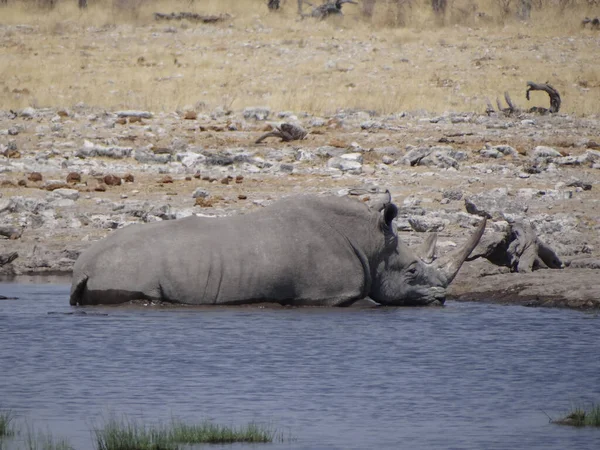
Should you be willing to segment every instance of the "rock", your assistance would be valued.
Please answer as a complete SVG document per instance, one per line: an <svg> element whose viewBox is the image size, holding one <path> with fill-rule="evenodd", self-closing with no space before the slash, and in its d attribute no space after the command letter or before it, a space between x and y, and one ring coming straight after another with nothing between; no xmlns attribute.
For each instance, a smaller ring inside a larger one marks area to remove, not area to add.
<svg viewBox="0 0 600 450"><path fill-rule="evenodd" d="M581 180L575 180L565 185L568 187L573 187L580 188L585 191L591 190L592 188L592 184L588 182L585 182Z"/></svg>
<svg viewBox="0 0 600 450"><path fill-rule="evenodd" d="M79 173L75 172L71 172L67 175L66 180L66 182L69 183L77 183L81 182L81 176Z"/></svg>
<svg viewBox="0 0 600 450"><path fill-rule="evenodd" d="M528 211L528 205L524 202L508 195L508 189L504 188L498 188L483 193L471 196L465 198L465 206L468 213L497 220L506 220L512 216L521 216Z"/></svg>
<svg viewBox="0 0 600 450"><path fill-rule="evenodd" d="M466 152L454 150L452 147L441 146L425 147L419 147L407 146L408 151L402 159L402 162L407 165L414 166L420 165L427 166L433 166L441 168L458 168L459 164L458 162L466 160L468 158Z"/></svg>
<svg viewBox="0 0 600 450"><path fill-rule="evenodd" d="M169 175L165 175L164 178L163 176L159 182L160 183L165 184L169 184L173 183L173 178Z"/></svg>
<svg viewBox="0 0 600 450"><path fill-rule="evenodd" d="M33 182L37 182L42 181L43 178L41 173L37 172L31 172L28 176L28 180Z"/></svg>
<svg viewBox="0 0 600 450"><path fill-rule="evenodd" d="M211 166L225 166L233 164L234 161L232 157L222 154L207 154L206 157L205 164Z"/></svg>
<svg viewBox="0 0 600 450"><path fill-rule="evenodd" d="M180 153L176 155L177 161L180 161L184 166L189 168L206 161L207 157L202 154L190 152Z"/></svg>
<svg viewBox="0 0 600 450"><path fill-rule="evenodd" d="M58 180L49 180L43 184L42 189L49 190L47 191L52 191L57 189L64 188L70 189L70 185L62 181Z"/></svg>
<svg viewBox="0 0 600 450"><path fill-rule="evenodd" d="M246 119L253 119L259 121L264 121L269 117L270 113L270 108L266 107L248 107L243 110L243 117Z"/></svg>
<svg viewBox="0 0 600 450"><path fill-rule="evenodd" d="M209 197L210 193L206 190L201 188L198 188L193 192L192 197L195 198L205 198Z"/></svg>
<svg viewBox="0 0 600 450"><path fill-rule="evenodd" d="M345 172L347 171L353 173L360 173L362 170L362 164L358 161L346 159L341 157L334 157L329 159L327 163L327 167L337 169Z"/></svg>
<svg viewBox="0 0 600 450"><path fill-rule="evenodd" d="M112 174L109 174L103 177L103 179L104 183L108 186L120 186L122 182L121 178L117 176Z"/></svg>
<svg viewBox="0 0 600 450"><path fill-rule="evenodd" d="M135 160L141 163L150 163L165 164L171 162L172 157L170 153L161 153L157 154L144 149L136 149L133 156Z"/></svg>
<svg viewBox="0 0 600 450"><path fill-rule="evenodd" d="M544 146L536 146L533 150L533 157L558 158L564 156L559 152L552 147Z"/></svg>
<svg viewBox="0 0 600 450"><path fill-rule="evenodd" d="M457 201L462 199L463 195L462 191L458 189L444 189L442 192L442 197L445 199Z"/></svg>
<svg viewBox="0 0 600 450"><path fill-rule="evenodd" d="M21 112L20 116L24 118L28 118L30 119L35 117L36 115L36 111L34 108L30 107L25 107Z"/></svg>
<svg viewBox="0 0 600 450"><path fill-rule="evenodd" d="M78 191L74 189L60 188L53 191L52 190L52 194L55 195L59 196L61 198L75 201L79 199L80 194L79 191Z"/></svg>
<svg viewBox="0 0 600 450"><path fill-rule="evenodd" d="M76 151L75 156L82 158L99 156L104 157L120 159L130 156L133 150L131 147L107 146L102 146L91 142L86 140L83 147Z"/></svg>
<svg viewBox="0 0 600 450"><path fill-rule="evenodd" d="M491 158L502 158L504 155L500 152L496 150L489 148L485 148L481 150L480 149L480 154L482 157Z"/></svg>
<svg viewBox="0 0 600 450"><path fill-rule="evenodd" d="M128 110L122 110L124 111L119 111L116 113L118 117L125 118L129 118L133 117L141 119L149 119L153 117L152 113L146 111Z"/></svg>
<svg viewBox="0 0 600 450"><path fill-rule="evenodd" d="M361 153L355 152L357 153L350 153L342 154L340 157L343 159L350 161L354 161L362 164L363 162L363 156Z"/></svg>
<svg viewBox="0 0 600 450"><path fill-rule="evenodd" d="M247 195L243 194L239 194L238 197L239 200L245 200L247 199Z"/></svg>
<svg viewBox="0 0 600 450"><path fill-rule="evenodd" d="M189 110L184 113L183 118L186 120L196 120L197 118L197 114L196 112L192 110Z"/></svg>
<svg viewBox="0 0 600 450"><path fill-rule="evenodd" d="M408 221L412 229L417 232L433 232L440 231L444 229L447 223L443 220L439 218L435 217L415 216L417 217L409 217Z"/></svg>
<svg viewBox="0 0 600 450"><path fill-rule="evenodd" d="M128 173L123 176L123 181L129 183L133 183L134 181L134 175L130 173Z"/></svg>

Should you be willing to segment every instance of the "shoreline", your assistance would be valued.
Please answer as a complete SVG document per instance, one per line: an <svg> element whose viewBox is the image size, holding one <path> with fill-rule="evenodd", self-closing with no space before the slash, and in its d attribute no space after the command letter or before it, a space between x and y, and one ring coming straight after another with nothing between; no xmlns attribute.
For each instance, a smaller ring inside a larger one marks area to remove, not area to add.
<svg viewBox="0 0 600 450"><path fill-rule="evenodd" d="M513 220L526 220L542 241L555 251L567 268L559 270L541 270L528 274L508 274L508 268L496 266L483 259L466 262L449 290L450 297L482 299L483 290L494 300L506 302L506 285L520 287L512 301L523 304L523 295L534 305L549 303L536 298L552 298L550 305L599 307L600 285L593 284L600 273L600 199L597 195L600 155L594 134L600 127L599 117L576 118L566 115L542 115L523 113L518 116L455 113L433 114L418 112L373 116L364 111L343 112L327 117L259 110L265 114L253 115L246 111L232 111L229 115L209 114L189 120L175 114L128 111L129 117L145 117L139 121L121 123L122 113L83 108L60 115L58 109L27 109L15 114L0 110L0 225L17 232L10 238L0 238L0 254L19 252L19 258L0 268L0 275L59 276L68 277L75 261L83 249L117 229L130 224L176 219L193 214L212 217L253 212L283 197L308 193L346 195L353 189L388 188L399 211L395 224L400 237L411 247L420 245L432 231L438 233L438 257L462 244L483 215L490 217L484 238L505 232ZM286 143L270 137L264 144L253 143L264 131L284 122L301 124L309 133L305 139ZM157 136L156 129L172 130Z"/></svg>

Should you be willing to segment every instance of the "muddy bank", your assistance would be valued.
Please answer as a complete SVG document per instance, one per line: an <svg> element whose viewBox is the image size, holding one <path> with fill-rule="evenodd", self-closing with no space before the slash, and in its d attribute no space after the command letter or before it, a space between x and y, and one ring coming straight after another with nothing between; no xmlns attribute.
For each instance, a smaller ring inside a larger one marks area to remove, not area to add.
<svg viewBox="0 0 600 450"><path fill-rule="evenodd" d="M387 187L400 211L395 223L399 234L409 245L418 245L432 232L437 232L440 255L461 244L483 215L489 218L486 234L503 233L514 221L527 221L543 241L555 251L566 268L519 275L481 259L466 264L449 292L458 299L515 302L538 306L598 307L600 296L600 222L598 117L579 118L563 115L522 114L508 117L501 114L403 112L382 117L369 111L341 111L327 118L260 107L236 111L215 110L197 114L138 111L105 111L82 106L73 110L27 108L21 111L0 111L0 256L16 252L20 257L0 267L0 274L69 273L80 252L114 230L132 224L180 218L193 214L209 216L240 214L259 209L284 196L307 193L347 195L353 187ZM283 122L301 125L308 133L305 139L285 142L274 136L257 145L255 140Z"/></svg>

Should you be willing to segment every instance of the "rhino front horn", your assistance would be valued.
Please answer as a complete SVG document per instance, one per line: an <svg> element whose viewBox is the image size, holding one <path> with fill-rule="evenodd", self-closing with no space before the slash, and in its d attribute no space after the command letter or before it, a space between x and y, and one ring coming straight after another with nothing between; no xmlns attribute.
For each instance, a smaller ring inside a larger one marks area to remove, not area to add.
<svg viewBox="0 0 600 450"><path fill-rule="evenodd" d="M466 259L475 248L479 242L485 230L487 220L485 217L479 224L476 230L463 247L456 250L447 255L442 259L440 259L437 265L440 271L442 271L446 277L446 285L450 284L456 276L462 265Z"/></svg>

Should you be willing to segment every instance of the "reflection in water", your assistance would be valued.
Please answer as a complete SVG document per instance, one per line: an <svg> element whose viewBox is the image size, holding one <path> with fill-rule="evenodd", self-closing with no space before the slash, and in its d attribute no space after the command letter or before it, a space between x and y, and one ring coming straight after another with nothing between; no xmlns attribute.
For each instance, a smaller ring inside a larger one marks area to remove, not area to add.
<svg viewBox="0 0 600 450"><path fill-rule="evenodd" d="M123 413L150 422L167 421L173 416L194 422L210 417L219 423L241 425L252 420L269 423L297 439L268 448L411 449L451 448L472 449L598 449L600 430L578 430L550 424L544 412L557 417L574 403L600 400L597 315L562 310L450 303L445 308L419 309L268 309L246 308L161 309L143 308L71 308L68 304L68 284L0 284L0 295L21 297L15 301L0 301L0 408L9 408L57 436L66 436L78 450L93 449L89 428L108 412ZM87 314L56 314L84 310Z"/></svg>

